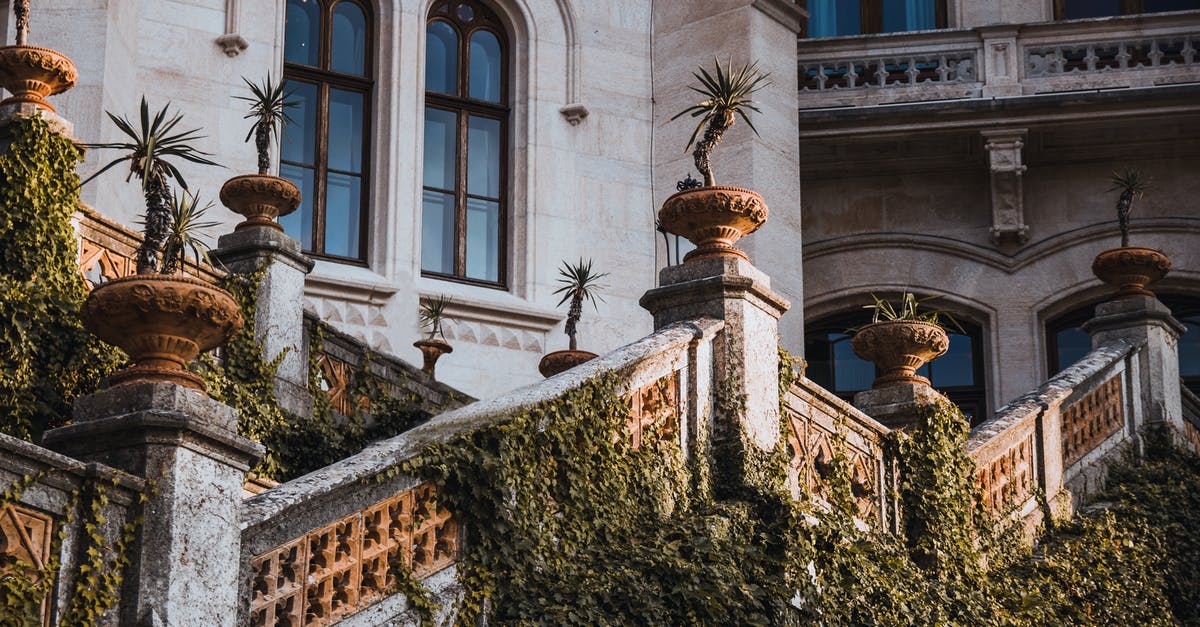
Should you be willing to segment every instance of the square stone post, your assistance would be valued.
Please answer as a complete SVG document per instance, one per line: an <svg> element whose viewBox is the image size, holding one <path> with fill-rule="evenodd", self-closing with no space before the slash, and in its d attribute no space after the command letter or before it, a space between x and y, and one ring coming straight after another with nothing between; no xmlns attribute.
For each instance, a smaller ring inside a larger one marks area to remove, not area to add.
<svg viewBox="0 0 1200 627"><path fill-rule="evenodd" d="M235 626L239 602L237 580L240 563L240 513L245 472L262 457L263 447L238 435L236 411L195 390L168 383L138 383L112 388L77 400L73 424L46 432L44 445L79 459L100 462L148 479L143 522L129 554L122 594L120 625L176 625Z"/></svg>
<svg viewBox="0 0 1200 627"><path fill-rule="evenodd" d="M232 273L245 275L264 269L255 304L254 328L255 338L263 344L264 358L270 360L283 353L276 376L276 393L281 407L295 414L308 417L312 412L312 401L308 391L308 372L303 333L303 304L305 277L313 268L314 262L302 253L300 243L278 230L270 227L250 226L219 237L218 248L211 252L212 257Z"/></svg>
<svg viewBox="0 0 1200 627"><path fill-rule="evenodd" d="M711 422L711 443L717 468L730 470L728 474L717 473L717 490L760 485L759 467L753 461L773 451L780 437L778 368L779 319L789 307L788 302L770 290L770 279L746 260L732 257L719 257L692 261L663 269L660 274L661 287L649 290L639 303L653 315L656 330L674 322L704 317L725 320L725 327L714 346L714 391L717 396L717 411Z"/></svg>
<svg viewBox="0 0 1200 627"><path fill-rule="evenodd" d="M921 426L919 419L920 413L926 408L949 400L930 386L922 383L896 384L855 393L853 405L858 409L891 429L912 430Z"/></svg>
<svg viewBox="0 0 1200 627"><path fill-rule="evenodd" d="M1142 392L1137 400L1143 404L1142 413L1147 423L1166 421L1179 433L1183 433L1183 424L1177 339L1187 329L1173 318L1169 309L1155 298L1146 295L1109 301L1096 306L1096 316L1082 326L1091 336L1094 349L1118 339L1145 345L1138 355L1138 374Z"/></svg>

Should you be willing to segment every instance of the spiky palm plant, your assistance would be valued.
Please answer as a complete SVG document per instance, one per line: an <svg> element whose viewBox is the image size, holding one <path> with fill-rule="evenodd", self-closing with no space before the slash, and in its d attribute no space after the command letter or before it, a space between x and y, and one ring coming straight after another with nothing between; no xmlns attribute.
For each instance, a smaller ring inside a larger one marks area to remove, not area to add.
<svg viewBox="0 0 1200 627"><path fill-rule="evenodd" d="M204 220L205 214L214 205L211 200L201 206L199 195L184 190L178 193L174 193L170 204L171 220L162 255L162 273L172 274L178 271L185 260L189 251L197 262L208 261L208 246L201 238L205 230L218 226L220 222Z"/></svg>
<svg viewBox="0 0 1200 627"><path fill-rule="evenodd" d="M269 72L264 82L260 86L243 77L242 78L251 92L251 96L236 96L236 98L250 103L249 111L243 118L254 120L244 141L249 141L253 136L257 152L259 175L267 175L270 165L270 143L272 135L278 140L280 128L285 121L292 122L286 112L287 108L297 105L297 101L287 100L292 92L285 92L283 82L274 83Z"/></svg>
<svg viewBox="0 0 1200 627"><path fill-rule="evenodd" d="M452 298L443 294L436 297L428 298L421 301L419 313L420 317L420 326L428 331L428 339L433 339L438 336L445 338L442 327L445 320L449 319L446 310L452 302Z"/></svg>
<svg viewBox="0 0 1200 627"><path fill-rule="evenodd" d="M139 274L162 272L160 255L168 239L171 223L171 197L170 180L174 179L186 191L187 183L171 160L176 158L204 165L219 165L205 157L209 154L195 149L190 143L202 137L197 129L179 132L173 132L182 119L182 113L169 114L170 102L151 117L145 96L141 100L138 127L124 117L119 118L110 112L105 113L129 141L85 144L89 148L120 150L126 153L108 163L84 182L89 181L120 163L129 162L129 172L126 181L135 176L140 180L146 204L144 239L138 251L137 270Z"/></svg>
<svg viewBox="0 0 1200 627"><path fill-rule="evenodd" d="M571 264L564 260L562 266L559 270L560 276L557 282L562 286L553 293L562 294L559 306L570 300L570 305L564 329L569 338L569 350L577 350L577 326L582 314L583 301L589 301L598 309L597 301L604 301L597 293L603 286L597 282L609 273L594 273L591 259L585 261L581 258L577 263Z"/></svg>
<svg viewBox="0 0 1200 627"><path fill-rule="evenodd" d="M29 0L14 0L12 6L15 24L15 44L19 46L23 46L27 44L29 7Z"/></svg>
<svg viewBox="0 0 1200 627"><path fill-rule="evenodd" d="M1110 178L1111 186L1108 191L1121 191L1117 204L1117 211L1119 227L1121 231L1121 246L1126 248L1129 244L1129 226L1133 200L1144 195L1151 182L1148 178L1143 177L1139 171L1130 167L1122 172L1114 172Z"/></svg>
<svg viewBox="0 0 1200 627"><path fill-rule="evenodd" d="M757 131L746 111L762 113L749 97L754 92L770 84L769 75L758 71L756 62L733 68L731 56L723 69L718 60L714 59L715 70L711 73L702 66L693 75L701 84L690 88L705 98L672 117L672 121L688 114L695 118L700 118L685 148L685 152L694 145L693 157L698 171L704 176L704 186L714 186L715 182L711 166L711 153L739 116L758 135ZM697 142L701 129L705 129L703 137Z"/></svg>

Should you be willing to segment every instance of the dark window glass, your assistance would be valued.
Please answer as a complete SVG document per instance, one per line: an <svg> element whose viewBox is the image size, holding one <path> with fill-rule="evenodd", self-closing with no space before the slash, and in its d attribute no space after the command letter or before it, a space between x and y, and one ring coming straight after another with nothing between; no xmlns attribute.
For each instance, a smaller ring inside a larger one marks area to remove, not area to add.
<svg viewBox="0 0 1200 627"><path fill-rule="evenodd" d="M351 0L289 0L286 27L284 78L296 106L287 112L292 121L285 123L281 132L281 175L299 186L303 197L300 210L279 220L286 233L299 240L306 252L314 255L356 260L365 258L364 234L367 217L369 110L371 88L369 56L371 25L365 5Z"/></svg>
<svg viewBox="0 0 1200 627"><path fill-rule="evenodd" d="M1200 9L1200 0L1055 0L1055 14L1058 19L1080 19L1139 14Z"/></svg>
<svg viewBox="0 0 1200 627"><path fill-rule="evenodd" d="M824 37L909 31L946 28L946 4L944 0L808 0L807 5L810 15L807 21L806 34L810 37Z"/></svg>
<svg viewBox="0 0 1200 627"><path fill-rule="evenodd" d="M1079 19L1120 15L1121 11L1122 0L1065 0L1061 19Z"/></svg>
<svg viewBox="0 0 1200 627"><path fill-rule="evenodd" d="M506 56L500 21L486 6L470 0L440 1L431 8L427 25L425 131L421 255L423 273L500 286L505 283L506 153L508 109L505 96Z"/></svg>
<svg viewBox="0 0 1200 627"><path fill-rule="evenodd" d="M878 373L874 365L854 355L850 342L851 335L848 330L870 322L870 312L855 312L825 318L806 325L805 357L808 364L806 374L810 379L848 401L852 401L854 393L870 388ZM986 389L983 378L982 332L979 327L959 319L965 333L949 333L950 345L946 354L921 368L917 373L929 378L934 388L944 393L961 408L971 421L976 424L986 418Z"/></svg>
<svg viewBox="0 0 1200 627"><path fill-rule="evenodd" d="M1142 12L1148 13L1159 12L1165 12L1200 9L1200 0L1143 0L1143 5Z"/></svg>

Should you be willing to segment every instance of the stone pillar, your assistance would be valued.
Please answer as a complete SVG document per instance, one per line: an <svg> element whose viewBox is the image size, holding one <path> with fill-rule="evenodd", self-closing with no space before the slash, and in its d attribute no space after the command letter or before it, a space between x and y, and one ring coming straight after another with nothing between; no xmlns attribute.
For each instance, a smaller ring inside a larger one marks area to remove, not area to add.
<svg viewBox="0 0 1200 627"><path fill-rule="evenodd" d="M262 343L265 358L269 360L283 354L276 376L276 392L280 404L284 409L301 416L312 415L312 401L308 391L308 372L303 333L303 302L305 278L315 263L301 252L300 243L278 230L266 227L249 227L221 236L218 241L218 248L212 251L212 257L232 273L249 274L266 267L258 290L254 321L254 336Z"/></svg>
<svg viewBox="0 0 1200 627"><path fill-rule="evenodd" d="M711 441L719 469L732 469L731 476L717 475L718 480L753 486L758 485L754 455L773 452L779 438L778 329L779 318L789 309L789 303L771 290L769 278L746 260L732 257L719 257L699 260L663 269L660 274L661 287L649 290L639 303L653 315L656 329L678 321L707 317L724 320L726 326L714 347L714 388L719 398ZM727 484L715 486L719 490L734 487Z"/></svg>
<svg viewBox="0 0 1200 627"><path fill-rule="evenodd" d="M1091 335L1093 349L1116 340L1125 340L1145 346L1139 354L1137 371L1142 391L1140 401L1143 405L1142 414L1147 422L1167 421L1182 434L1183 425L1178 354L1178 336L1187 329L1172 317L1170 310L1155 298L1146 296L1114 300L1097 305L1095 317L1084 324L1083 328Z"/></svg>
<svg viewBox="0 0 1200 627"><path fill-rule="evenodd" d="M911 430L920 427L919 418L922 411L930 406L949 401L946 397L928 385L921 383L913 384L896 384L881 388L866 390L855 394L853 405L858 409L891 429Z"/></svg>
<svg viewBox="0 0 1200 627"><path fill-rule="evenodd" d="M245 473L263 454L262 446L237 435L237 411L197 391L168 383L144 383L115 387L77 400L72 424L45 433L44 445L76 458L104 463L147 479L150 484L138 538L130 552L122 598L121 625L187 625L234 626L237 617L241 535L239 519Z"/></svg>

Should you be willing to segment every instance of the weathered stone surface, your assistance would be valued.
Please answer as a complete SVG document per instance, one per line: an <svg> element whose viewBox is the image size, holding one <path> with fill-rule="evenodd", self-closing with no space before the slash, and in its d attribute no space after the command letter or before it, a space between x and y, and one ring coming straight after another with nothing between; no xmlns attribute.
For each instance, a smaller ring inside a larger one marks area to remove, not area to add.
<svg viewBox="0 0 1200 627"><path fill-rule="evenodd" d="M948 401L944 396L928 385L920 383L893 385L886 387L862 391L855 394L853 404L859 410L892 429L909 429L918 426L918 412L929 406Z"/></svg>
<svg viewBox="0 0 1200 627"><path fill-rule="evenodd" d="M1145 345L1145 349L1139 353L1139 373L1145 396L1142 400L1148 414L1147 422L1169 421L1179 430L1183 429L1179 377L1178 337L1186 328L1172 317L1170 311L1154 297L1135 297L1110 301L1096 306L1096 317L1084 324L1084 329L1092 336L1093 348L1121 340Z"/></svg>

